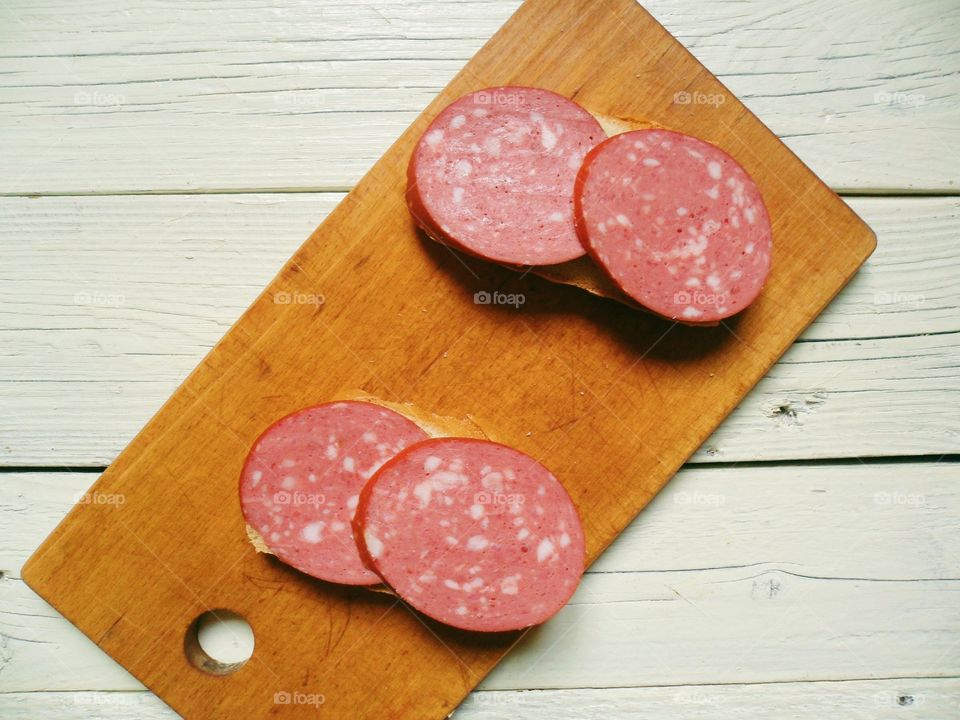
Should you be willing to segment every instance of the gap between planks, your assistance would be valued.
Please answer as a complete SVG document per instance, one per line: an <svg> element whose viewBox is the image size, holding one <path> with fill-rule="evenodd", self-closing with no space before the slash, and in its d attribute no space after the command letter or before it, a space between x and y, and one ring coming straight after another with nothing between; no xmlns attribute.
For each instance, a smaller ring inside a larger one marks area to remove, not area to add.
<svg viewBox="0 0 960 720"><path fill-rule="evenodd" d="M232 188L134 189L126 190L116 189L84 191L42 191L0 192L0 198L86 197L139 196L175 196L260 194L264 195L305 194L338 194L347 193L354 189L352 185L332 185L328 186L311 186ZM948 190L912 190L908 188L895 188L871 190L838 187L831 189L842 198L888 198L893 199L944 198L960 197L960 191Z"/></svg>
<svg viewBox="0 0 960 720"><path fill-rule="evenodd" d="M960 463L960 454L944 454L932 453L919 455L870 456L755 460L710 461L691 464L686 462L681 468L699 469L738 468L817 467L832 467L866 465L925 464L951 464ZM69 466L47 465L0 465L0 474L27 473L82 473L93 474L106 472L109 465L75 465Z"/></svg>

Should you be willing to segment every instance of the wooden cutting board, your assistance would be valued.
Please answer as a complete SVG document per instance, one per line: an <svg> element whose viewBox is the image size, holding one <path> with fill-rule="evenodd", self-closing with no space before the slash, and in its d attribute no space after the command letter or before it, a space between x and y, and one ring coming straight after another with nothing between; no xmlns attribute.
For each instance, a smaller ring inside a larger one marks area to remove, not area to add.
<svg viewBox="0 0 960 720"><path fill-rule="evenodd" d="M98 481L91 502L76 507L23 568L27 583L185 718L288 717L313 713L314 708L274 702L277 692L323 695L322 714L331 717L440 718L451 711L512 646L520 635L473 636L422 620L389 596L315 582L254 551L246 539L236 491L239 471L253 439L275 418L353 388L446 415L478 417L503 440L544 461L564 483L582 512L591 562L617 536L845 284L876 246L870 229L643 9L631 0L528 0L443 91L288 262L279 275ZM535 85L555 90L606 116L652 121L700 136L726 149L746 167L762 189L774 227L773 272L758 302L736 319L713 329L681 327L577 290L455 255L418 234L404 206L405 166L414 142L433 116L463 92L503 84ZM192 665L185 650L193 621L208 609L230 609L250 621L257 639L253 659L231 674L213 675ZM525 295L523 307L474 304L474 293L494 290Z"/></svg>

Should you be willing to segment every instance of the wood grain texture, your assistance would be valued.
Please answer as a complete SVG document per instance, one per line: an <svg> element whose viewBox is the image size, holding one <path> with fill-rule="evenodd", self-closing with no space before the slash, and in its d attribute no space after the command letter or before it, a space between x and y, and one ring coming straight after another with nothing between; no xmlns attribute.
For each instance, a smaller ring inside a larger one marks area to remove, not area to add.
<svg viewBox="0 0 960 720"><path fill-rule="evenodd" d="M349 189L518 5L518 0L353 0L338 2L180 0L119 6L111 0L85 2L10 0L3 5L7 31L0 35L4 72L0 76L0 152L6 171L0 190L9 194L284 189ZM846 190L956 192L960 186L960 52L960 8L951 0L903 3L898 0L816 0L796 6L762 0L751 2L652 0L644 5L832 187Z"/></svg>
<svg viewBox="0 0 960 720"><path fill-rule="evenodd" d="M285 194L47 198L0 198L0 234L18 240L0 246L0 404L0 464L11 466L107 466L255 297L306 235L344 195ZM690 460L694 462L960 453L960 418L946 399L960 394L960 289L955 281L960 257L960 200L953 198L853 198L848 201L879 235L879 247L855 278Z"/></svg>
<svg viewBox="0 0 960 720"><path fill-rule="evenodd" d="M959 619L952 598L958 587L956 558L960 556L960 492L954 463L854 463L849 465L688 468L681 471L592 567L558 634L547 628L522 640L519 663L498 666L482 685L489 690L673 684L693 686L719 682L779 682L789 677L839 682L865 677L944 675L959 667L957 652L931 636L956 634ZM91 473L10 473L0 487L0 567L7 575L0 585L0 672L5 690L21 692L98 690L106 692L140 689L140 684L21 582L20 565L97 477ZM754 629L757 613L764 613L767 629L758 635ZM590 633L580 632L569 620L589 622ZM754 633L749 653L743 653L743 638ZM647 647L657 651L637 652L637 637ZM585 668L584 653L590 653L591 667Z"/></svg>
<svg viewBox="0 0 960 720"><path fill-rule="evenodd" d="M79 505L24 567L23 578L84 632L180 713L188 717L294 716L301 708L274 704L274 694L327 686L325 712L335 716L443 716L457 705L515 643L518 635L476 637L424 622L387 597L310 582L264 557L255 557L242 534L235 494L236 472L251 441L269 419L355 386L387 399L413 402L445 415L489 418L501 436L546 462L564 481L584 518L590 560L606 547L840 289L874 248L870 230L740 104L730 99L708 115L673 101L677 92L722 93L724 89L641 9L629 0L597 3L529 0L492 39L351 192L97 483L95 492L127 498L120 508L94 503ZM471 262L424 241L414 232L403 202L403 171L413 139L441 107L470 89L509 83L537 84L574 97L596 113L646 118L702 136L732 153L758 181L771 212L775 235L774 271L761 299L733 325L707 331L676 327L535 279L519 281L506 270ZM260 633L252 661L231 675L213 678L189 666L183 654L184 630L202 610L222 607L242 613ZM522 314L472 303L475 290L512 287L529 296ZM531 633L561 633L591 624L574 617L576 602L552 623ZM306 296L322 291L325 303L277 303L277 293ZM718 598L733 598L750 578L734 578ZM875 593L870 603L904 602L897 593ZM315 656L304 657L302 637L316 638Z"/></svg>

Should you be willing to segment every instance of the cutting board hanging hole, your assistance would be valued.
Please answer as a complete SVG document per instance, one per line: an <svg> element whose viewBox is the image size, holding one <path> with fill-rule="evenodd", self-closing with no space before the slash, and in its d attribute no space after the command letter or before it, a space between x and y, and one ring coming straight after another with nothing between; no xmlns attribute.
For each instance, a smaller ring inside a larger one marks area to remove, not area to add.
<svg viewBox="0 0 960 720"><path fill-rule="evenodd" d="M232 611L223 608L206 612L197 617L187 629L184 647L187 658L193 666L204 672L215 675L226 675L235 672L249 660L253 653L255 641L252 627L243 617Z"/></svg>

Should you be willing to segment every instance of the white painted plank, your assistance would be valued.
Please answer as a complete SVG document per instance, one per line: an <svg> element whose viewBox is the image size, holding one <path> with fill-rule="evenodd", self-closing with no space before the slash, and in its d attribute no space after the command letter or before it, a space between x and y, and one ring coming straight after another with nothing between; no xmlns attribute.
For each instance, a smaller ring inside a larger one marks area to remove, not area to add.
<svg viewBox="0 0 960 720"><path fill-rule="evenodd" d="M209 0L135 4L120 11L108 0L80 4L57 0L17 0L3 4L5 30L0 37L0 155L7 165L0 191L19 194L214 189L339 189L351 186L517 6L517 0L455 0L318 2L237 0L226 5ZM794 6L771 2L653 0L646 6L831 186L847 189L957 191L960 148L960 8L949 0L901 3L896 0L814 1Z"/></svg>
<svg viewBox="0 0 960 720"><path fill-rule="evenodd" d="M7 465L107 465L220 337L342 195L337 194L154 196L0 199L0 234L17 240L0 246L0 404L0 463ZM957 334L960 329L960 295L955 276L960 257L960 200L953 198L855 198L850 203L877 231L881 241L874 257L804 336L805 340L793 349L706 444L694 460L735 460L958 452L960 420L949 401L960 389Z"/></svg>
<svg viewBox="0 0 960 720"><path fill-rule="evenodd" d="M895 713L897 718L928 718L955 715L960 704L960 683L955 679L929 679L925 678L809 683L750 684L529 691L475 692L454 715L455 720L507 720L542 717L554 720L607 720L611 718L632 718L652 720L738 720L771 716L788 720L821 720L830 716L849 720L876 720L883 713Z"/></svg>
<svg viewBox="0 0 960 720"><path fill-rule="evenodd" d="M108 720L175 720L181 717L150 692L41 692L26 693L0 693L0 714L7 720Z"/></svg>
<svg viewBox="0 0 960 720"><path fill-rule="evenodd" d="M521 689L527 687L605 687L649 684L683 684L693 674L707 683L734 683L746 680L777 681L914 675L960 675L960 653L955 652L960 625L960 607L956 603L960 579L921 582L847 581L800 578L771 567L677 573L619 573L590 575L570 603L549 623L536 629L492 673L482 687L494 689Z"/></svg>
<svg viewBox="0 0 960 720"><path fill-rule="evenodd" d="M871 226L878 236L878 248L841 294L803 335L804 340L890 337L898 335L953 332L960 329L960 292L956 280L960 259L960 200L952 198L845 198L846 202Z"/></svg>
<svg viewBox="0 0 960 720"><path fill-rule="evenodd" d="M960 629L960 606L954 601L960 586L956 571L960 557L960 502L959 465L926 463L799 467L685 468L591 569L570 606L544 628L538 629L484 685L490 689L686 684L960 674L960 652L951 645ZM0 672L7 691L68 690L133 690L140 685L18 580L20 565L95 478L91 473L9 473L0 487L0 567L7 575L0 585Z"/></svg>
<svg viewBox="0 0 960 720"><path fill-rule="evenodd" d="M814 683L804 682L793 683L518 691L478 691L471 694L453 715L454 720L509 720L541 717L556 720L607 720L611 718L636 718L640 720L704 720L739 720L770 715L787 720L821 720L826 717L839 717L848 720L875 720L885 712L904 720L953 717L960 711L960 682L955 678L907 678ZM0 713L9 720L35 720L40 717L61 720L127 720L134 716L142 720L171 720L178 716L150 692L39 692L0 694Z"/></svg>
<svg viewBox="0 0 960 720"><path fill-rule="evenodd" d="M960 417L956 412L956 398L960 388L960 350L955 333L943 335L795 344L696 453L693 460L732 461L906 455L939 455L960 452Z"/></svg>
<svg viewBox="0 0 960 720"><path fill-rule="evenodd" d="M766 569L772 567L801 576L901 581L959 578L960 570L960 486L960 463L869 463L853 462L846 464L819 465L684 467L591 568L591 572L673 572L725 567Z"/></svg>

